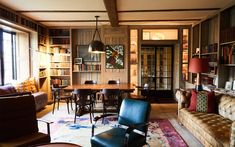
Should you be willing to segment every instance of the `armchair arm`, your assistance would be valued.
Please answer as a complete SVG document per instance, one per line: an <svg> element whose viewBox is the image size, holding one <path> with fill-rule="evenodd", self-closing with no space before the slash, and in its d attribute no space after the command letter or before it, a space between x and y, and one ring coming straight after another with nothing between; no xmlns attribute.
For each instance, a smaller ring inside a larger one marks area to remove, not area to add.
<svg viewBox="0 0 235 147"><path fill-rule="evenodd" d="M102 118L104 118L110 116L115 116L118 114L102 114L104 115L97 116L93 119L94 121L92 124L92 136L94 136L94 131L96 122Z"/></svg>
<svg viewBox="0 0 235 147"><path fill-rule="evenodd" d="M140 124L135 124L128 126L127 130L126 128L125 137L125 141L124 141L126 145L128 144L129 140L130 133L136 129L139 129L137 128L147 126L150 124L148 123L138 123ZM145 132L145 137L147 135Z"/></svg>
<svg viewBox="0 0 235 147"><path fill-rule="evenodd" d="M43 122L47 124L47 134L50 135L50 124L54 123L51 121L41 119L37 119L37 121Z"/></svg>

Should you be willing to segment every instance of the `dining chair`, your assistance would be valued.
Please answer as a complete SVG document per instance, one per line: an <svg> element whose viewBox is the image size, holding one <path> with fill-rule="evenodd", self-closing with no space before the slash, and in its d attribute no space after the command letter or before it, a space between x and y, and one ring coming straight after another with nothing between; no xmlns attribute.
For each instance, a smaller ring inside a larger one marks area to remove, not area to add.
<svg viewBox="0 0 235 147"><path fill-rule="evenodd" d="M108 84L119 84L119 81L117 80L110 80L109 79Z"/></svg>
<svg viewBox="0 0 235 147"><path fill-rule="evenodd" d="M69 110L69 103L71 104L71 108L73 111L72 102L72 97L71 93L66 93L63 88L64 88L66 87L62 87L57 84L52 84L52 85L51 89L52 87L53 103L53 109L52 114L54 114L54 112L56 101L57 103L57 110L59 110L59 104L61 100L64 100L66 102L67 106L68 115L70 113Z"/></svg>
<svg viewBox="0 0 235 147"><path fill-rule="evenodd" d="M94 103L92 99L93 99L92 97L92 93L91 89L76 89L72 92L73 94L75 105L75 112L74 123L76 123L76 117L79 116L79 117L88 112L90 115L90 121L92 124L92 117L94 116L93 111L93 103Z"/></svg>
<svg viewBox="0 0 235 147"><path fill-rule="evenodd" d="M146 140L148 128L148 124L151 107L149 103L149 102L131 99L126 98L122 102L120 110L118 117L118 124L113 127L110 129L95 135L95 128L99 128L96 126L96 122L101 119L108 116L113 115L111 114L107 114L99 116L94 117L94 122L92 126L92 130L91 145L93 147L128 147L126 146L133 147L141 147L147 144Z"/></svg>
<svg viewBox="0 0 235 147"><path fill-rule="evenodd" d="M103 114L106 114L108 110L108 108L115 108L115 112L118 112L119 110L120 105L121 101L121 97L120 90L118 89L103 89L101 92L102 96L103 108Z"/></svg>

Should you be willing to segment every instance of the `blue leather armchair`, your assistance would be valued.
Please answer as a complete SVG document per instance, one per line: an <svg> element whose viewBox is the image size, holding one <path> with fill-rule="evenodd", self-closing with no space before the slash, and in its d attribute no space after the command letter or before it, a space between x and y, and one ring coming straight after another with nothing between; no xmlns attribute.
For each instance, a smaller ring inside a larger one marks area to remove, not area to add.
<svg viewBox="0 0 235 147"><path fill-rule="evenodd" d="M107 114L99 116L94 118L94 123L92 127L92 131L91 144L92 147L126 147L124 146L135 147L142 146L146 144L146 139L148 127L149 114L150 114L151 107L149 103L145 101L130 99L127 98L123 100L118 117L118 127L113 128L104 132L94 135L95 124L98 120L107 116L109 116L112 114Z"/></svg>

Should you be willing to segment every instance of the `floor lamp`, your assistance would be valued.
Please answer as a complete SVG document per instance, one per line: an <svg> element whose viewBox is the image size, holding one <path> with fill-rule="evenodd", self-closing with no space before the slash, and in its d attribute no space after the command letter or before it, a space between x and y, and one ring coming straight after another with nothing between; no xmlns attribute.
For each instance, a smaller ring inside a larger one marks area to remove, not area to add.
<svg viewBox="0 0 235 147"><path fill-rule="evenodd" d="M198 92L199 91L203 90L201 83L201 73L205 73L209 71L209 63L207 58L192 58L190 59L189 68L189 72L196 73L197 75L196 84L195 88Z"/></svg>

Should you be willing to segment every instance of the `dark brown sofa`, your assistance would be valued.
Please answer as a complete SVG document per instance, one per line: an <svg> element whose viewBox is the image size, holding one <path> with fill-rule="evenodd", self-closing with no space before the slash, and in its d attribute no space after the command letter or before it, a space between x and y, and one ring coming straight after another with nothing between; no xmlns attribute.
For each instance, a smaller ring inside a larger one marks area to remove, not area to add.
<svg viewBox="0 0 235 147"><path fill-rule="evenodd" d="M46 93L44 92L36 92L31 94L34 96L35 104L36 111L38 111L46 106L48 102L48 97ZM20 93L18 92L17 91L15 87L10 85L5 85L7 86L0 86L0 97L3 96L10 96L19 95ZM25 94L25 93L25 92L21 92L22 93L20 94ZM26 93L29 93L31 92L26 92Z"/></svg>
<svg viewBox="0 0 235 147"><path fill-rule="evenodd" d="M34 97L31 95L24 95L24 96L2 97L0 97L0 147L10 147L29 146L37 144L45 143L49 143L50 141L50 136L47 134L45 134L38 132L38 127L37 123L35 106Z"/></svg>

